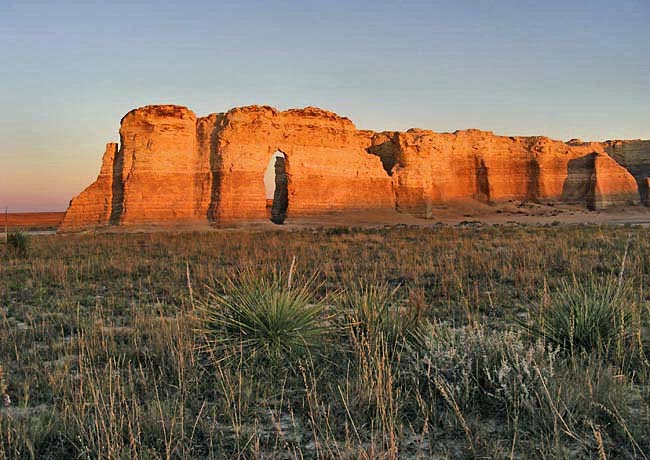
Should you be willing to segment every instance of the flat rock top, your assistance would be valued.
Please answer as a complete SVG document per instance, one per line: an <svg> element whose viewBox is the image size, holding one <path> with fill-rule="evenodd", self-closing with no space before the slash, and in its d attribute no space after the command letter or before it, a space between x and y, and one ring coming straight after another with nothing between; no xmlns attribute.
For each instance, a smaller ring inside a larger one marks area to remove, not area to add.
<svg viewBox="0 0 650 460"><path fill-rule="evenodd" d="M122 118L122 122L128 118L136 117L149 118L164 118L168 117L177 118L196 118L195 113L186 107L177 105L148 105L143 107L137 108L130 111Z"/></svg>
<svg viewBox="0 0 650 460"><path fill-rule="evenodd" d="M238 120L245 120L249 116L253 119L260 117L280 120L286 123L323 125L356 130L354 123L348 118L318 107L312 106L301 108L293 108L282 111L267 105L251 105L232 108L223 114L228 118ZM514 141L522 140L535 141L539 144L545 144L561 142L571 146L600 145L618 146L629 144L650 142L650 140L609 140L602 143L584 141L579 139L572 139L567 142L553 140L545 136L506 136L496 135L491 131L481 130L472 128L454 131L453 133L441 133L427 129L411 128L405 132L389 131L378 133L365 129L362 134L368 135L372 133L392 135L400 133L422 138L431 135L454 136L458 138L469 138L480 139L494 137L508 138ZM170 104L160 104L158 105L149 105L131 110L122 118L122 123L126 119L140 119L165 118L194 119L198 118L194 112L185 106ZM205 119L219 114L208 114Z"/></svg>

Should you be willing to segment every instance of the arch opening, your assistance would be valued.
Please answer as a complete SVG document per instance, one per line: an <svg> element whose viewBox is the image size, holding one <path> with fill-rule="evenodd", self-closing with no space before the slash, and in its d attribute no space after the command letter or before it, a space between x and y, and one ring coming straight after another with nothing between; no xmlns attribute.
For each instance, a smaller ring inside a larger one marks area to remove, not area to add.
<svg viewBox="0 0 650 460"><path fill-rule="evenodd" d="M283 224L287 214L288 204L288 178L286 164L286 155L279 150L276 150L270 159L264 175L264 179L267 216L274 224Z"/></svg>

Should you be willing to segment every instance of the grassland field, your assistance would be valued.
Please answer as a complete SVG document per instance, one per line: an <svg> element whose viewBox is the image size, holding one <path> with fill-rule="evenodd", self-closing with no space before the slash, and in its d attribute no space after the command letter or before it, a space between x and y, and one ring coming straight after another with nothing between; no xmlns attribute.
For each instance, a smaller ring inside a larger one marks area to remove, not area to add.
<svg viewBox="0 0 650 460"><path fill-rule="evenodd" d="M598 225L492 226L472 225L428 227L399 226L371 229L339 228L287 231L229 231L30 236L24 254L0 243L0 458L13 459L232 459L454 459L477 458L528 459L646 459L650 454L650 228ZM298 291L287 305L302 305L314 314L297 320L285 310L273 310L273 332L255 311L264 302L285 302L277 293ZM610 309L594 320L588 305ZM564 316L562 308L574 302L577 313Z"/></svg>

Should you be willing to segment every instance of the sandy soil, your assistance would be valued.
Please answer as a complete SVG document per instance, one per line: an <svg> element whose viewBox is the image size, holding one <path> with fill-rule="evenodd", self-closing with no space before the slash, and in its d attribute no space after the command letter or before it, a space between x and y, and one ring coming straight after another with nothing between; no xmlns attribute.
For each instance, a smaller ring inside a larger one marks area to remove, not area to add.
<svg viewBox="0 0 650 460"><path fill-rule="evenodd" d="M440 225L542 225L567 224L650 225L650 208L642 206L612 208L601 211L589 211L579 206L554 203L524 203L513 201L490 205L474 202L467 202L442 205L432 210L432 219L425 219L392 211L366 211L308 217L287 218L284 225L276 225L267 220L261 220L241 222L227 222L216 224L179 225L172 228L178 231L221 231L240 230L263 231L271 230L284 231L317 228L350 227L379 227L401 225L425 227ZM170 226L134 226L132 227L113 227L100 230L106 232L143 232L170 231Z"/></svg>
<svg viewBox="0 0 650 460"><path fill-rule="evenodd" d="M392 211L366 211L308 217L288 218L284 225L275 225L266 220L213 224L180 225L173 227L175 231L231 230L239 229L260 230L293 230L324 227L378 227L400 225L427 227L439 225L530 225L573 224L650 225L650 208L642 206L612 208L601 211L589 211L579 206L554 203L523 203L512 201L490 205L474 202L466 202L442 205L432 209L432 219L424 219ZM11 213L7 215L9 230L34 231L55 230L65 214L61 212L48 212L46 213ZM139 232L166 231L170 230L170 226L139 226L135 227L112 227L101 231L116 232ZM4 230L4 215L0 219L1 226L0 233Z"/></svg>
<svg viewBox="0 0 650 460"><path fill-rule="evenodd" d="M492 205L477 203L466 203L443 206L433 209L431 219L425 219L395 212L368 212L312 218L288 218L283 227L342 226L363 226L410 225L426 227L438 225L470 225L475 224L498 225L529 225L570 224L650 225L650 208L642 206L612 208L601 211L589 211L582 207L571 205L552 203L531 203L508 202ZM270 227L279 227L269 223Z"/></svg>

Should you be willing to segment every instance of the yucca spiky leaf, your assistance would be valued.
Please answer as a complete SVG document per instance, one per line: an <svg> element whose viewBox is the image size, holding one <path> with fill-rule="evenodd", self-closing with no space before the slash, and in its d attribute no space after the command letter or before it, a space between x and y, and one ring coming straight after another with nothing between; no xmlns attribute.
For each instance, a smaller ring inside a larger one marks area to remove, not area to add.
<svg viewBox="0 0 650 460"><path fill-rule="evenodd" d="M567 352L575 352L599 350L606 350L618 339L623 338L630 324L630 313L626 303L626 289L618 279L598 280L591 278L581 283L574 279L570 282L563 281L551 295L548 304L542 304L533 314L532 320L526 327L528 331Z"/></svg>
<svg viewBox="0 0 650 460"><path fill-rule="evenodd" d="M228 278L219 284L218 292L212 289L206 301L199 307L201 325L201 329L214 356L221 361L235 357L244 361L259 360L277 364L283 362L291 364L308 355L319 353L325 344L328 331L323 303L313 300L314 277L297 286L289 286L280 274L275 273L269 278L247 271L239 274L236 279Z"/></svg>

